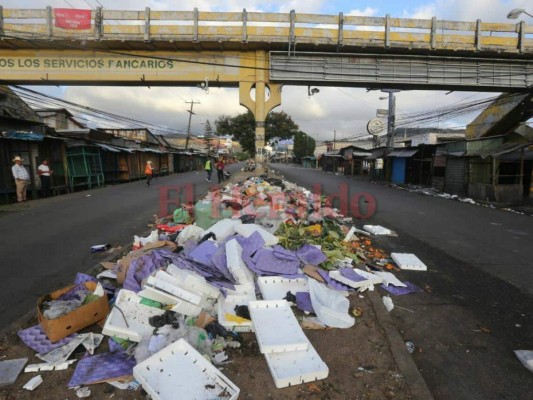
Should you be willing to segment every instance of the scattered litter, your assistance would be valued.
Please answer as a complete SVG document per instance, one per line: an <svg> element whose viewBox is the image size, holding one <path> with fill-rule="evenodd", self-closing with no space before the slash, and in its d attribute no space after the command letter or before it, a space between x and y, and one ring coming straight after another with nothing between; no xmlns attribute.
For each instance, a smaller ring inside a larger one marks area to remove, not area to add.
<svg viewBox="0 0 533 400"><path fill-rule="evenodd" d="M411 253L391 253L392 258L399 267L403 270L413 270L426 271L427 267L417 256Z"/></svg>
<svg viewBox="0 0 533 400"><path fill-rule="evenodd" d="M109 244L100 244L102 245L97 245L91 246L91 253L96 253L103 252L109 249L112 246Z"/></svg>
<svg viewBox="0 0 533 400"><path fill-rule="evenodd" d="M411 354L414 353L415 349L415 345L414 344L412 341L406 341L405 343L407 351Z"/></svg>
<svg viewBox="0 0 533 400"><path fill-rule="evenodd" d="M316 314L322 323L330 327L343 328L348 328L354 325L355 319L349 315L349 300L344 297L341 292L337 292L314 280L309 280L310 293L313 307Z"/></svg>
<svg viewBox="0 0 533 400"><path fill-rule="evenodd" d="M404 281L404 287L396 286L392 284L386 285L381 285L381 287L390 293L394 295L405 295L407 294L423 292L423 290L410 282L406 281L405 283Z"/></svg>
<svg viewBox="0 0 533 400"><path fill-rule="evenodd" d="M29 380L23 387L23 389L25 389L29 391L33 391L36 388L41 384L43 383L43 380L41 375L37 375Z"/></svg>
<svg viewBox="0 0 533 400"><path fill-rule="evenodd" d="M19 374L20 374L28 360L28 358L21 358L19 359L14 359L10 360L0 361L0 387L12 384L15 382Z"/></svg>
<svg viewBox="0 0 533 400"><path fill-rule="evenodd" d="M394 305L392 299L388 296L383 296L382 299L384 305L388 312L392 311L394 309Z"/></svg>
<svg viewBox="0 0 533 400"><path fill-rule="evenodd" d="M392 235L392 231L391 230L379 225L365 225L364 224L363 229L375 235L386 235L384 236Z"/></svg>
<svg viewBox="0 0 533 400"><path fill-rule="evenodd" d="M329 276L334 279L340 282L353 288L358 288L366 286L378 284L382 282L383 278L380 277L368 272L355 268L342 268L344 269L329 272Z"/></svg>
<svg viewBox="0 0 533 400"><path fill-rule="evenodd" d="M91 393L91 391L89 387L83 387L76 390L76 394L78 398L85 398L90 397Z"/></svg>
<svg viewBox="0 0 533 400"><path fill-rule="evenodd" d="M68 343L78 335L76 334L70 335L53 343L46 335L43 329L40 325L36 325L17 332L20 339L29 347L33 350L39 353L46 353L54 349L62 346Z"/></svg>
<svg viewBox="0 0 533 400"><path fill-rule="evenodd" d="M524 366L531 372L533 372L533 351L529 350L515 350L514 352L517 357Z"/></svg>
<svg viewBox="0 0 533 400"><path fill-rule="evenodd" d="M122 390L137 390L137 389L140 385L137 381L133 380L128 382L120 381L107 381L107 383L116 388Z"/></svg>
<svg viewBox="0 0 533 400"><path fill-rule="evenodd" d="M195 349L183 339L178 340L133 368L133 374L136 380L140 382L145 391L155 400L163 400L176 398L176 391L179 387L179 397L185 399L212 399L237 400L240 390L233 383L210 363Z"/></svg>
<svg viewBox="0 0 533 400"><path fill-rule="evenodd" d="M358 367L358 369L359 371L368 373L373 374L373 371L370 370L366 368L362 367Z"/></svg>
<svg viewBox="0 0 533 400"><path fill-rule="evenodd" d="M257 278L257 283L261 292L262 296L264 300L280 300L284 299L288 292L294 293L301 292L309 292L308 282L307 278L302 278L290 279L277 276L265 276Z"/></svg>
<svg viewBox="0 0 533 400"><path fill-rule="evenodd" d="M76 368L72 377L67 386L72 387L108 381L110 380L114 381L120 378L131 376L135 363L135 359L124 352L117 352L113 353L105 353L97 355L85 357L78 361Z"/></svg>
<svg viewBox="0 0 533 400"><path fill-rule="evenodd" d="M107 278L116 280L117 279L117 275L116 271L115 271L108 269L100 273L95 277L98 279Z"/></svg>

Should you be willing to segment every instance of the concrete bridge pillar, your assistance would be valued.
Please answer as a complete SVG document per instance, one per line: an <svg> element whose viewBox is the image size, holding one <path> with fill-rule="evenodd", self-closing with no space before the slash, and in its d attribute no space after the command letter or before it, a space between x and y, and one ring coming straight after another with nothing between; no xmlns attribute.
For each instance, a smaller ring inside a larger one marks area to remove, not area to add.
<svg viewBox="0 0 533 400"><path fill-rule="evenodd" d="M281 85L269 82L268 71L269 62L267 53L263 49L255 52L255 73L251 74L245 74L248 79L239 82L239 99L240 103L251 111L255 119L255 137L256 163L259 173L262 173L265 160L264 148L265 146L265 123L266 117L271 110L281 104Z"/></svg>

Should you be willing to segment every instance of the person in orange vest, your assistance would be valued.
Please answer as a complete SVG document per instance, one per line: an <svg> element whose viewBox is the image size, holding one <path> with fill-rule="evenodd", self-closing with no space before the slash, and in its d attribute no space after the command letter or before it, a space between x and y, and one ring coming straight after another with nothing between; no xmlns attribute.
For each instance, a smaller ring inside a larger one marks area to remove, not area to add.
<svg viewBox="0 0 533 400"><path fill-rule="evenodd" d="M149 187L152 178L153 172L152 162L147 160L145 168L146 181L146 185L148 185Z"/></svg>

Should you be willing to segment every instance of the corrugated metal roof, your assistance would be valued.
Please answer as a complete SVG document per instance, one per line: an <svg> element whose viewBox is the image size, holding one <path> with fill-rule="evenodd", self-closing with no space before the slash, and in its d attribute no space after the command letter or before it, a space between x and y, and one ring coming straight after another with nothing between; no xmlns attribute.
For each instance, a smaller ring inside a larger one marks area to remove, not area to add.
<svg viewBox="0 0 533 400"><path fill-rule="evenodd" d="M412 149L408 150L395 150L388 154L389 157L393 157L406 158L410 157L417 153L420 150L418 149Z"/></svg>
<svg viewBox="0 0 533 400"><path fill-rule="evenodd" d="M113 152L120 152L120 150L114 147L104 144L100 143L96 143L97 146L105 150Z"/></svg>

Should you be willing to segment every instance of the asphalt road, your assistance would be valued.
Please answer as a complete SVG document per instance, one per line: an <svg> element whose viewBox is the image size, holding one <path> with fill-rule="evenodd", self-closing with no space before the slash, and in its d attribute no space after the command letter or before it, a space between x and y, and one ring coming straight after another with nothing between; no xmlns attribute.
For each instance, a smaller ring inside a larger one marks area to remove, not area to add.
<svg viewBox="0 0 533 400"><path fill-rule="evenodd" d="M426 290L422 293L392 297L396 306L391 315L404 339L415 342L414 359L435 398L450 400L533 399L533 376L514 356L513 350L533 350L533 236L533 217L419 194L382 185L359 181L318 171L280 164L272 164L272 168L278 171L288 179L311 189L313 185L320 184L324 195L339 194L345 191L351 200L359 193L368 193L375 199L376 209L370 218L356 222L360 228L364 224L380 224L397 232L399 237L383 237L375 240L377 246L389 251L415 253L428 267L428 272L402 271L396 275ZM369 203L360 203L360 214L367 214Z"/></svg>
<svg viewBox="0 0 533 400"><path fill-rule="evenodd" d="M91 245L110 244L114 247L132 244L134 234L149 232L148 223L153 222L154 216L168 205L170 212L180 190L180 199L187 200L185 193L196 198L203 196L214 183L208 184L205 180L205 173L201 171L176 174L154 179L150 187L141 181L79 192L62 196L0 207L0 329L5 328L21 316L34 309L39 297L61 287L71 284L77 272L85 272L105 258L105 253L90 253ZM230 172L238 169L240 165L233 165L228 168ZM216 174L211 181L216 182Z"/></svg>

